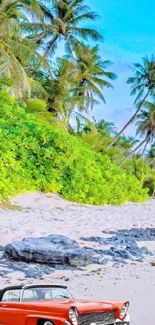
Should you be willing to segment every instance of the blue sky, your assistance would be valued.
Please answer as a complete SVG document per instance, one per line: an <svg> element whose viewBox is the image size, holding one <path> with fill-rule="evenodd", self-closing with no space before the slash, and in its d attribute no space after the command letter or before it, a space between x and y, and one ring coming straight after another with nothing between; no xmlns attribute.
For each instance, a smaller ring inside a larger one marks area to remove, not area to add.
<svg viewBox="0 0 155 325"><path fill-rule="evenodd" d="M111 68L118 75L118 79L113 83L114 87L114 90L103 90L106 98L106 105L102 104L96 106L91 114L96 116L98 120L103 118L109 121L113 121L119 128L125 123L134 111L133 104L134 98L130 96L130 91L129 87L126 83L127 78L132 74L131 68L130 67L133 62L139 62L142 57L155 53L155 4L154 0L86 0L85 2L90 6L92 10L98 12L101 17L99 20L88 25L91 27L96 28L101 32L104 37L104 43L100 45L100 53L103 58L112 60L114 63ZM133 126L132 126L127 129L126 134L134 134L135 130Z"/></svg>

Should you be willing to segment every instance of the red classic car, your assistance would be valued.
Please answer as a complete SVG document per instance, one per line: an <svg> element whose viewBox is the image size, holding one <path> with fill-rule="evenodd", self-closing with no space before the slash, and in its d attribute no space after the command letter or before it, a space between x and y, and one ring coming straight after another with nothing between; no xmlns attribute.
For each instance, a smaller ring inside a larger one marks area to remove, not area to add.
<svg viewBox="0 0 155 325"><path fill-rule="evenodd" d="M0 325L91 325L113 325L117 324L124 325L129 325L129 316L128 311L129 303L126 301L98 301L80 300L74 299L65 286L59 285L48 285L29 285L8 287L0 291Z"/></svg>

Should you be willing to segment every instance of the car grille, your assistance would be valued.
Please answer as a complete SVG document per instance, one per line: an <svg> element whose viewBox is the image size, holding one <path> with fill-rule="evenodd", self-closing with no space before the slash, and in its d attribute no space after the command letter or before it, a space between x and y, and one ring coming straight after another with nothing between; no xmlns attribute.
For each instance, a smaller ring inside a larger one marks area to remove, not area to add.
<svg viewBox="0 0 155 325"><path fill-rule="evenodd" d="M113 325L115 321L115 312L105 312L103 313L97 313L85 314L81 314L80 317L80 325L90 325L92 323L96 323L98 325Z"/></svg>

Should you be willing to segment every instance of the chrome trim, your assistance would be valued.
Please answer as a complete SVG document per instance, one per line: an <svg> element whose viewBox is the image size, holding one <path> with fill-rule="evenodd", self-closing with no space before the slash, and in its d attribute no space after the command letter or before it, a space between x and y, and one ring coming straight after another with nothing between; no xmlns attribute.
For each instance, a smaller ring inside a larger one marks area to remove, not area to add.
<svg viewBox="0 0 155 325"><path fill-rule="evenodd" d="M64 321L64 325L71 325L71 323L66 320Z"/></svg>
<svg viewBox="0 0 155 325"><path fill-rule="evenodd" d="M115 311L112 311L104 312L103 311L101 312L94 313L80 314L79 321L79 325L87 325L91 324L96 325L114 325L115 323Z"/></svg>
<svg viewBox="0 0 155 325"><path fill-rule="evenodd" d="M118 319L116 319L115 324L118 325L130 325L130 315L127 313L126 317L122 320Z"/></svg>
<svg viewBox="0 0 155 325"><path fill-rule="evenodd" d="M67 288L67 286L60 284L54 284L44 283L40 284L36 283L38 284L27 284L23 286L23 289L27 288L36 287L56 287Z"/></svg>
<svg viewBox="0 0 155 325"><path fill-rule="evenodd" d="M20 297L19 301L22 302L22 300L24 292L24 288L21 289Z"/></svg>
<svg viewBox="0 0 155 325"><path fill-rule="evenodd" d="M115 324L113 321L112 323L110 322L111 323L107 322L106 323L102 321L103 322L99 322L93 323L95 322L90 323L90 325L115 325Z"/></svg>

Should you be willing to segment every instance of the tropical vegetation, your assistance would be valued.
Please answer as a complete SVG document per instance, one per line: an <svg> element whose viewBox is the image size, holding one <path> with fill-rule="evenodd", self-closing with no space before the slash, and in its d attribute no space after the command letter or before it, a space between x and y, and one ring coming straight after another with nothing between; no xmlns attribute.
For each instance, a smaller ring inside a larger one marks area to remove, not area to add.
<svg viewBox="0 0 155 325"><path fill-rule="evenodd" d="M140 182L134 175L128 174L112 163L107 155L103 155L91 150L90 146L73 136L64 132L60 129L56 129L49 124L41 121L32 114L27 114L24 109L19 107L17 102L3 89L0 94L1 111L0 126L0 149L1 155L0 166L1 170L0 191L0 198L5 199L18 193L31 190L40 190L46 192L60 193L67 199L81 203L102 204L108 203L111 204L120 204L127 200L142 201L147 198L147 190L142 189Z"/></svg>
<svg viewBox="0 0 155 325"><path fill-rule="evenodd" d="M6 199L20 192L38 190L59 193L67 199L78 202L96 204L119 204L128 200L137 201L142 201L155 194L155 56L146 57L139 63L134 63L132 67L132 74L127 81L131 88L131 96L134 96L134 113L124 127L119 131L113 123L104 119L104 111L101 112L102 119L98 122L95 117L88 118L95 105L99 103L106 103L104 88L113 88L116 77L112 67L112 62L101 56L100 45L104 38L97 30L87 27L87 22L96 20L100 17L86 5L84 0L0 0L0 133L0 164L1 168L0 187L0 200ZM127 137L124 132L131 123L135 124L137 130L134 137ZM60 43L64 50L61 57L56 56Z"/></svg>

